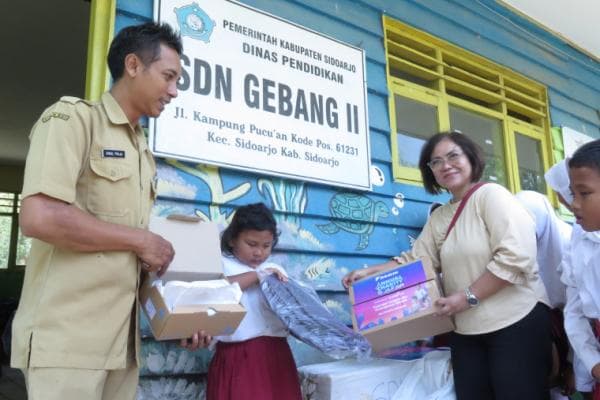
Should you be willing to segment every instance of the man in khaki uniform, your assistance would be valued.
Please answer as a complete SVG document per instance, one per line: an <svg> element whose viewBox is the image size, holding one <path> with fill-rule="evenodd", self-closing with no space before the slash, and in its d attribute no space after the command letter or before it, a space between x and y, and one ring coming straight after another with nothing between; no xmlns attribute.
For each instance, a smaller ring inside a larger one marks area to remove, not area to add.
<svg viewBox="0 0 600 400"><path fill-rule="evenodd" d="M139 350L137 290L142 269L163 274L175 254L169 242L147 230L149 214L156 193L154 185L155 165L139 123L140 116L158 117L168 102L177 95L176 83L180 76L181 39L169 26L148 23L123 29L114 39L107 60L115 85L96 103L65 96L45 111L31 130L31 142L26 164L20 222L23 233L34 238L26 271L21 300L13 323L12 366L24 370L29 399L93 400L134 399L138 380L137 357Z"/></svg>

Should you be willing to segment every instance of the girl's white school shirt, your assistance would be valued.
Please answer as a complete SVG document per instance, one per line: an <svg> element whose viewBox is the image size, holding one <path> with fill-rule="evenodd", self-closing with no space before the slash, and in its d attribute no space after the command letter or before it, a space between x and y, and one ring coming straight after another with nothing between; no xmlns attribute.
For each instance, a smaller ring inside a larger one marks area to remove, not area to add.
<svg viewBox="0 0 600 400"><path fill-rule="evenodd" d="M600 318L600 231L592 232L585 232L578 224L574 224L570 248L563 261L563 270L562 279L567 287L567 302L564 310L565 328L570 342L576 354L580 359L589 374L594 366L600 362L600 344L593 331L589 321Z"/></svg>
<svg viewBox="0 0 600 400"><path fill-rule="evenodd" d="M258 284L249 287L243 291L241 303L247 311L240 324L233 334L229 336L217 336L214 340L225 342L239 342L262 336L286 337L288 334L288 330L280 319L272 310L268 304ZM253 271L261 272L268 268L276 268L286 276L288 275L283 268L277 264L266 261L256 268L252 268L242 263L234 257L222 256L223 268L225 276L231 276Z"/></svg>

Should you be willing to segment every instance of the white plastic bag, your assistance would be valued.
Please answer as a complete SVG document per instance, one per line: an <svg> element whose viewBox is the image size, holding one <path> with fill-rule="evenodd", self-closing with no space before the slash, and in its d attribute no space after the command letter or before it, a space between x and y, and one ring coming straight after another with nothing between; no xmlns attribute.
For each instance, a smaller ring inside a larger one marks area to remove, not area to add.
<svg viewBox="0 0 600 400"><path fill-rule="evenodd" d="M391 400L456 400L456 396L454 390L453 376L450 361L450 351L433 351L428 353L423 357L412 362L412 367L394 395Z"/></svg>

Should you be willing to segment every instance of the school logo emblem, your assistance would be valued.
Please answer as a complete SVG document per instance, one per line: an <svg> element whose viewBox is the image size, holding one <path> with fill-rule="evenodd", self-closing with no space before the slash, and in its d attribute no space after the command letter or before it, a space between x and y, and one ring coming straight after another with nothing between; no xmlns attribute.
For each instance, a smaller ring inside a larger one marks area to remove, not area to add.
<svg viewBox="0 0 600 400"><path fill-rule="evenodd" d="M174 11L177 16L178 23L181 35L186 36L208 43L214 29L215 23L197 3L193 3L179 8L174 8Z"/></svg>

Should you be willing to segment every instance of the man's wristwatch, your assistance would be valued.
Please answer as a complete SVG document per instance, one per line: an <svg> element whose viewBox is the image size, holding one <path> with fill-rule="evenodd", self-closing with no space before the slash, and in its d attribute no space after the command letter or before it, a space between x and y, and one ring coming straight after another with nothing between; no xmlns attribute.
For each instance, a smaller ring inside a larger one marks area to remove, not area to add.
<svg viewBox="0 0 600 400"><path fill-rule="evenodd" d="M468 287L465 289L465 293L467 302L471 308L476 307L478 304L479 306L480 301L471 291L469 287Z"/></svg>

